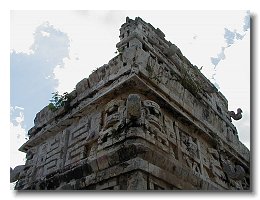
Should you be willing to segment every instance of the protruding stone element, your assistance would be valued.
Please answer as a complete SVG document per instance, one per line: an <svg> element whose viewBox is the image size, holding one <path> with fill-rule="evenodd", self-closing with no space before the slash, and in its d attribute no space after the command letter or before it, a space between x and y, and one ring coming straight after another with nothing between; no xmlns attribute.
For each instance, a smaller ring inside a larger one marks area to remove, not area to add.
<svg viewBox="0 0 260 200"><path fill-rule="evenodd" d="M240 120L242 117L242 110L243 109L239 108L238 107L237 112L236 114L234 111L228 111L229 116L235 120Z"/></svg>
<svg viewBox="0 0 260 200"><path fill-rule="evenodd" d="M186 160L186 165L193 170L192 171L192 172L198 175L201 173L200 170L199 166L198 165L195 161L192 161L192 159L186 155L185 154L183 158L184 160L185 162Z"/></svg>
<svg viewBox="0 0 260 200"><path fill-rule="evenodd" d="M134 172L132 175L131 174L127 183L127 190L146 190L147 188L147 179L143 173L139 172Z"/></svg>
<svg viewBox="0 0 260 200"><path fill-rule="evenodd" d="M173 56L176 52L177 54L178 48L176 45L172 44L171 45L168 49L166 49L164 53L169 57Z"/></svg>
<svg viewBox="0 0 260 200"><path fill-rule="evenodd" d="M154 31L159 35L160 38L164 39L165 38L165 34L158 28Z"/></svg>
<svg viewBox="0 0 260 200"><path fill-rule="evenodd" d="M162 131L163 124L162 120L162 116L160 106L155 102L150 100L146 100L142 102L145 108L145 116L146 122L145 124L149 131L151 131L153 133L157 132Z"/></svg>
<svg viewBox="0 0 260 200"><path fill-rule="evenodd" d="M131 121L135 121L141 117L141 103L140 96L136 94L130 94L128 97L126 106L127 112L127 119L129 119Z"/></svg>
<svg viewBox="0 0 260 200"><path fill-rule="evenodd" d="M191 136L189 136L187 141L185 141L185 143L187 147L188 152L192 153L190 154L196 156L197 151L198 149L197 145L193 140Z"/></svg>
<svg viewBox="0 0 260 200"><path fill-rule="evenodd" d="M14 182L18 180L20 175L24 169L25 167L25 165L19 165L14 168L15 169L10 168L10 183Z"/></svg>
<svg viewBox="0 0 260 200"><path fill-rule="evenodd" d="M243 179L245 176L245 171L243 167L239 165L235 165L231 163L229 159L225 159L227 160L222 160L222 164L224 172L225 172L230 179L237 180L243 180Z"/></svg>
<svg viewBox="0 0 260 200"><path fill-rule="evenodd" d="M76 86L76 90L78 93L82 93L83 92L87 89L89 88L88 81L89 80L85 78L81 80Z"/></svg>
<svg viewBox="0 0 260 200"><path fill-rule="evenodd" d="M115 99L115 100L110 101L106 106L105 111L105 129L106 129L113 126L117 123L121 121L122 119L122 114L121 110L123 105L124 105L124 101Z"/></svg>

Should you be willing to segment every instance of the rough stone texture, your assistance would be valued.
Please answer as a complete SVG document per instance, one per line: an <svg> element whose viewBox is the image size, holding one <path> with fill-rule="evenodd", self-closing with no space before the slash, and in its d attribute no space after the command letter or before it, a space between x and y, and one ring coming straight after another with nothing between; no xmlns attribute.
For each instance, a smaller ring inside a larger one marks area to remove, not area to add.
<svg viewBox="0 0 260 200"><path fill-rule="evenodd" d="M126 22L120 27L120 41L117 45L119 54L114 58L77 84L75 90L70 93L71 99L68 106L53 112L46 107L37 114L35 120L35 126L29 131L30 139L19 149L27 154L27 160L25 166L19 167L19 171L12 175L12 180L17 179L16 190L137 190L250 190L250 152L239 140L236 129L230 120L228 112L228 103L224 96L201 74L197 67L192 65L177 46L166 40L163 32L139 18L134 20L127 18Z"/></svg>

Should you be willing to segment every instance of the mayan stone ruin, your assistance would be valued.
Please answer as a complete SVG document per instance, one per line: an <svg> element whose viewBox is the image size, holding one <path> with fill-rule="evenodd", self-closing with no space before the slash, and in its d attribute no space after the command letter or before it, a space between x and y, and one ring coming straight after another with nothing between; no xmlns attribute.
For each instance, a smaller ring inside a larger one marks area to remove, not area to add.
<svg viewBox="0 0 260 200"><path fill-rule="evenodd" d="M127 17L125 22L120 29L120 41L116 46L119 54L77 84L75 90L68 94L70 98L66 101L64 106L54 111L47 106L37 113L34 122L34 126L29 131L29 140L21 146L19 150L26 153L26 163L11 170L11 183L17 180L15 190L250 190L250 151L239 140L236 127L232 124L232 120L239 119L241 114L228 111L228 102L224 96L182 53L178 47L165 39L165 35L159 28L155 28L138 17L133 20Z"/></svg>

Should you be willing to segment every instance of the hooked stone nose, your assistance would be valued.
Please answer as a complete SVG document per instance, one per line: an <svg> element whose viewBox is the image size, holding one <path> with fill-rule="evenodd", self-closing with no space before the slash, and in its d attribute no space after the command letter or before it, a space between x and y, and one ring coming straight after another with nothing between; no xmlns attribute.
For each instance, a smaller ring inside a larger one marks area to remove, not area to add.
<svg viewBox="0 0 260 200"><path fill-rule="evenodd" d="M141 116L141 100L139 95L137 94L130 94L128 97L127 102L127 106L126 104L127 110L127 118L130 120L136 120L140 118Z"/></svg>

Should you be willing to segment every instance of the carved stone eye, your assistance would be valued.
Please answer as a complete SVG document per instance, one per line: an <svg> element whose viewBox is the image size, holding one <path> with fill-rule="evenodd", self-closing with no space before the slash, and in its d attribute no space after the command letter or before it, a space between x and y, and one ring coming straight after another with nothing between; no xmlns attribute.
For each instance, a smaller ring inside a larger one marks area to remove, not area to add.
<svg viewBox="0 0 260 200"><path fill-rule="evenodd" d="M154 116L159 119L161 115L160 108L160 106L156 103L152 101L148 100L146 100L145 102L144 100L144 105L147 109L149 114Z"/></svg>
<svg viewBox="0 0 260 200"><path fill-rule="evenodd" d="M152 107L147 108L149 109L149 113L152 115L157 116L155 117L159 118L161 114L160 113L158 110Z"/></svg>
<svg viewBox="0 0 260 200"><path fill-rule="evenodd" d="M117 112L118 110L118 106L116 105L111 106L107 111L106 110L107 116L109 116Z"/></svg>

